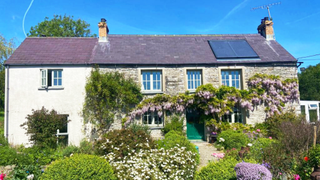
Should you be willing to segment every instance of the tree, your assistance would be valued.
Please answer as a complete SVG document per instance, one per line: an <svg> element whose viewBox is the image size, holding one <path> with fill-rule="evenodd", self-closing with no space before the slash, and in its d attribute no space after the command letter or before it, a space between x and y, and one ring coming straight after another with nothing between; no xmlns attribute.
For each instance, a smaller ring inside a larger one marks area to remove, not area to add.
<svg viewBox="0 0 320 180"><path fill-rule="evenodd" d="M315 66L310 66L307 68L302 72L298 74L299 80L300 99L303 100L316 100L320 101L320 63Z"/></svg>
<svg viewBox="0 0 320 180"><path fill-rule="evenodd" d="M2 110L4 109L5 91L5 71L4 64L5 60L7 60L14 51L15 49L15 44L13 39L10 39L8 42L0 33L0 110Z"/></svg>
<svg viewBox="0 0 320 180"><path fill-rule="evenodd" d="M125 78L123 74L116 72L112 73L110 72L102 73L97 66L96 68L91 71L91 74L87 81L85 88L86 92L85 100L83 110L84 122L87 123L89 122L96 126L99 134L105 133L110 127L117 115L121 115L122 113L126 113L142 100L142 95L140 91L140 87L130 78Z"/></svg>
<svg viewBox="0 0 320 180"><path fill-rule="evenodd" d="M30 35L28 32L28 36L33 37L39 37L44 35L50 37L96 37L96 34L91 34L91 32L89 28L91 24L89 24L84 21L79 19L77 20L73 20L73 16L68 16L64 15L63 17L60 15L54 15L54 18L50 20L49 19L48 17L45 17L44 21L35 26L30 28Z"/></svg>
<svg viewBox="0 0 320 180"><path fill-rule="evenodd" d="M55 135L58 128L60 131L64 131L67 126L68 121L66 116L64 115L60 115L54 110L49 111L43 107L39 110L32 110L32 114L26 117L27 121L20 126L27 130L26 134L30 135L30 141L31 141L37 146L44 148L48 147L50 148L54 148L57 146L56 141L57 141L57 137ZM59 136L60 139L64 137Z"/></svg>

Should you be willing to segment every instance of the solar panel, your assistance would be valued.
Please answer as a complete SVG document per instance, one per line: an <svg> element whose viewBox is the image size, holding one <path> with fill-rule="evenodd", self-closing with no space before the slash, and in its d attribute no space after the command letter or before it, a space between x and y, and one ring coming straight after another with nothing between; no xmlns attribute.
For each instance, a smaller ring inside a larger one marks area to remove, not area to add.
<svg viewBox="0 0 320 180"><path fill-rule="evenodd" d="M246 40L209 40L209 44L213 52L217 59L240 59L255 58L259 58L259 57L248 43Z"/></svg>

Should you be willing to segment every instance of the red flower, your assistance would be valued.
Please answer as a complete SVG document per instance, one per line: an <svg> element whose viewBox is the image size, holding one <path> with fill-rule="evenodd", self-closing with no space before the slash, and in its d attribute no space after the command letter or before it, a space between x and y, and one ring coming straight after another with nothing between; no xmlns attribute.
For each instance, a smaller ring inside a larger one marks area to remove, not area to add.
<svg viewBox="0 0 320 180"><path fill-rule="evenodd" d="M309 159L307 156L303 158L305 159L304 160L307 162Z"/></svg>

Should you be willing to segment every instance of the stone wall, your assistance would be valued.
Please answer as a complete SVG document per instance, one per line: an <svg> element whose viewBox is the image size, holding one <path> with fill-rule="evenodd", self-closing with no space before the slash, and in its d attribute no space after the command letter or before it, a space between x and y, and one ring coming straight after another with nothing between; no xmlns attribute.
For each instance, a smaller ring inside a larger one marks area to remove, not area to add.
<svg viewBox="0 0 320 180"><path fill-rule="evenodd" d="M178 66L148 67L138 67L132 68L132 66L104 67L100 67L103 71L112 72L118 71L125 74L125 76L133 79L139 84L141 84L141 71L146 70L158 70L162 71L162 93L172 95L176 95L180 93L184 93L187 89L187 78L186 74L187 70L202 70L202 84L212 83L214 87L218 88L221 84L221 70L241 70L242 85L241 86L245 89L247 89L247 83L250 77L251 77L257 73L271 74L280 76L282 80L289 78L297 78L297 68L294 66L287 66L265 65L256 65L236 66L232 66L199 66L195 67L187 66ZM265 121L266 115L264 111L265 107L261 106L256 108L253 112L246 112L245 115L246 116L245 121L248 124L253 124ZM300 108L299 104L295 103L296 104L288 104L286 107L295 108L297 112L300 112ZM121 128L121 119L119 119L114 123L113 128L117 129ZM159 129L153 131L152 134L158 137L160 133ZM145 94L145 98L151 97L156 94Z"/></svg>

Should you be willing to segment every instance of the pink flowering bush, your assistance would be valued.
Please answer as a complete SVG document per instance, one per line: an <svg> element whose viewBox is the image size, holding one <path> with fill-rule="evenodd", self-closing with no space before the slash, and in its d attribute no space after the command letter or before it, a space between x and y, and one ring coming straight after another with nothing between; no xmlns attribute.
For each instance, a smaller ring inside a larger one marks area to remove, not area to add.
<svg viewBox="0 0 320 180"><path fill-rule="evenodd" d="M219 159L220 159L224 158L225 154L223 153L214 153L211 155Z"/></svg>
<svg viewBox="0 0 320 180"><path fill-rule="evenodd" d="M6 174L2 173L0 175L0 180L4 180L4 179L6 176Z"/></svg>

